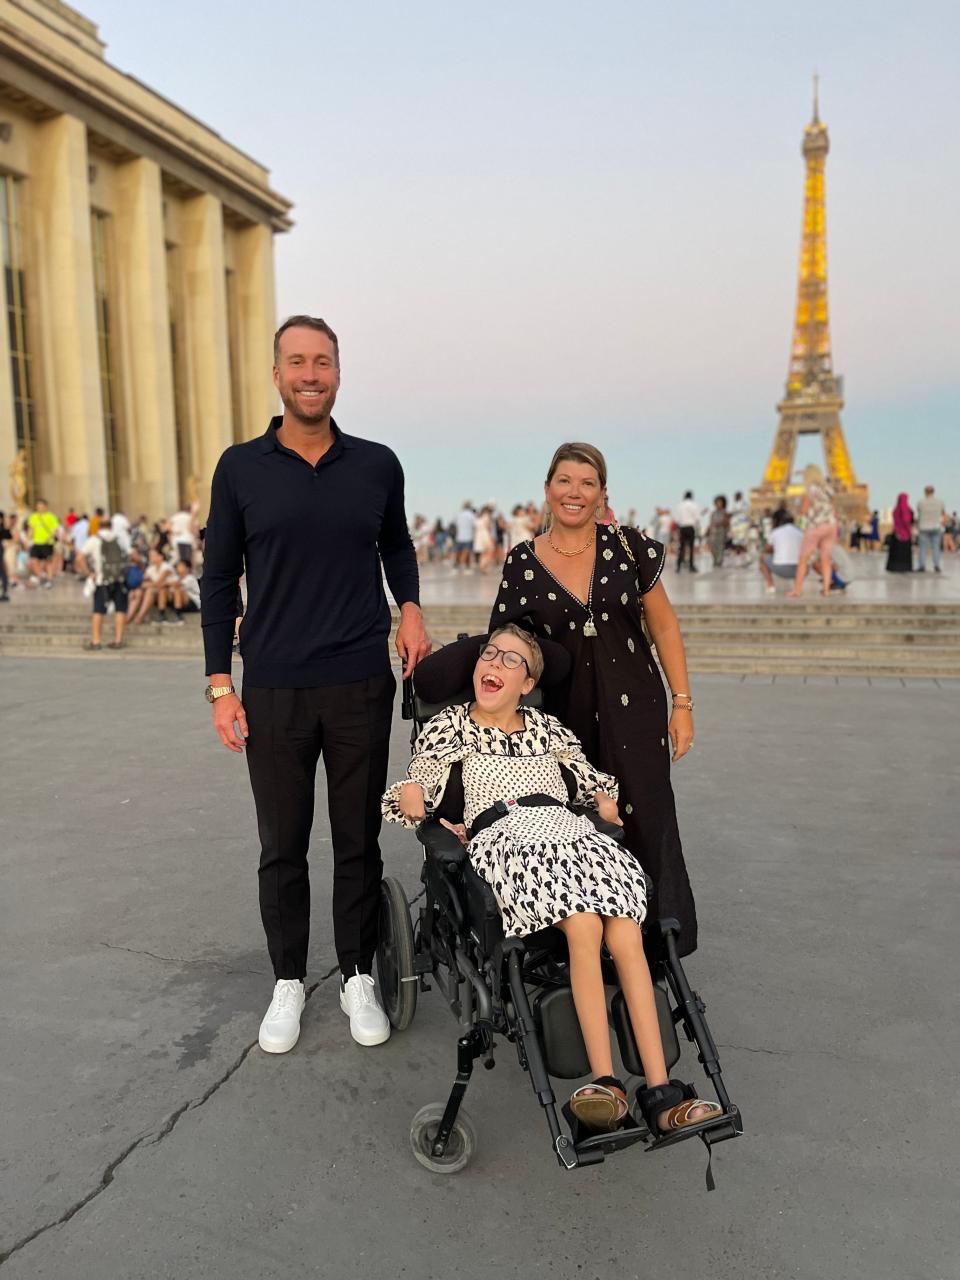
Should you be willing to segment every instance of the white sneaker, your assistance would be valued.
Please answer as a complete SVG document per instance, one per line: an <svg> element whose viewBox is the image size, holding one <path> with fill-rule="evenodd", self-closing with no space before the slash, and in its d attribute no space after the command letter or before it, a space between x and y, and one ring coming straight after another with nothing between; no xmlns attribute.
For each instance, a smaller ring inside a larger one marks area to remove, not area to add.
<svg viewBox="0 0 960 1280"><path fill-rule="evenodd" d="M300 1018L305 1002L304 983L298 980L278 980L275 986L272 1001L261 1023L259 1033L259 1046L267 1053L286 1053L296 1045L300 1032Z"/></svg>
<svg viewBox="0 0 960 1280"><path fill-rule="evenodd" d="M361 1045L372 1046L385 1042L390 1037L390 1023L377 997L372 976L356 972L345 984L341 976L340 1009L349 1015L352 1038Z"/></svg>

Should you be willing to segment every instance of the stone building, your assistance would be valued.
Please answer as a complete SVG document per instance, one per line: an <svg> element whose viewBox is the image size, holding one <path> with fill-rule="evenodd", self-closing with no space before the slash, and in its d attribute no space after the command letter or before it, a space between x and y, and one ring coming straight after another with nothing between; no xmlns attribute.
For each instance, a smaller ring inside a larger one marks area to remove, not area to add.
<svg viewBox="0 0 960 1280"><path fill-rule="evenodd" d="M199 497L205 507L213 466L224 447L262 432L276 401L268 371L275 324L273 234L290 228L289 203L270 188L267 170L180 109L106 61L96 25L59 0L0 0L0 216L7 323L0 325L0 478L23 476L27 500L44 495L56 510L100 506L153 517L173 511L183 498ZM146 5L133 21L159 20Z"/></svg>

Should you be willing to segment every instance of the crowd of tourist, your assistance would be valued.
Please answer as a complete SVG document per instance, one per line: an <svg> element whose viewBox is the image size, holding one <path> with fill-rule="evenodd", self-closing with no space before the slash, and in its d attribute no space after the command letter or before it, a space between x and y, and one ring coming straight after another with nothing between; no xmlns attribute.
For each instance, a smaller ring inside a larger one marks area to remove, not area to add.
<svg viewBox="0 0 960 1280"><path fill-rule="evenodd" d="M941 572L943 554L956 553L960 528L956 511L948 512L930 484L912 506L909 495L902 492L891 511L874 510L868 520L845 522L836 510L830 483L815 466L806 469L804 499L755 516L742 490L702 505L688 489L674 507L658 506L644 525L633 508L619 521L665 543L676 571L698 572L702 569L758 567L771 594L777 578L792 580L791 594L798 594L811 567L820 578L823 592L844 590L853 568L849 555L886 551L889 572ZM151 523L145 514L132 521L122 512L97 507L91 515L71 507L61 519L41 497L24 517L0 512L0 604L9 601L12 589L48 591L60 576L81 579L94 611L89 648L100 649L105 614L116 615L110 648L122 648L125 625L182 625L185 614L199 612L203 538L196 504L185 504L169 516ZM533 537L542 527L542 507L532 500L502 512L493 501L478 506L466 500L453 518L431 520L419 514L412 520L411 535L420 564L447 565L454 573L497 572L512 547ZM606 522L617 519L609 507Z"/></svg>
<svg viewBox="0 0 960 1280"><path fill-rule="evenodd" d="M828 584L824 590L843 590L852 571L848 553L887 552L887 569L925 572L929 558L935 572L940 572L942 554L956 551L960 525L956 511L948 513L929 485L913 511L905 493L891 511L874 510L867 521L847 521L837 512L830 482L816 466L805 469L805 498L755 515L743 491L717 496L703 506L689 489L675 506L657 506L646 524L640 524L633 509L619 523L639 528L666 545L676 569L698 572L703 568L760 568L772 593L775 577L792 579L794 595L800 591L810 566ZM445 565L455 572L496 572L512 547L534 536L541 529L542 509L534 500L515 505L507 515L494 501L479 506L466 500L454 517L430 519L417 513L410 530L419 563ZM914 566L913 547L917 548L918 563Z"/></svg>
<svg viewBox="0 0 960 1280"><path fill-rule="evenodd" d="M200 611L199 573L202 562L202 532L198 524L196 506L186 506L152 524L144 514L132 522L121 510L110 514L98 506L91 515L71 507L61 519L43 499L38 497L32 512L21 519L0 512L0 602L8 602L12 590L49 591L58 578L82 580L84 595L91 601L92 623L87 649L100 650L105 616L114 613L114 634L107 648L123 648L125 626L152 623L183 625L184 615Z"/></svg>

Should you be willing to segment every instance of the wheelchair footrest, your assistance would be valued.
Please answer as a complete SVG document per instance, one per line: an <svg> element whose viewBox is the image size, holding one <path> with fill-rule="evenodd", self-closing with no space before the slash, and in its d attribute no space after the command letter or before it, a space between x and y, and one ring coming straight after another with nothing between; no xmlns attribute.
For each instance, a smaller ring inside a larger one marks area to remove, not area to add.
<svg viewBox="0 0 960 1280"><path fill-rule="evenodd" d="M708 1147L740 1135L743 1131L739 1110L732 1104L723 1115L680 1129L662 1133L655 1137L645 1130L646 1135L652 1139L645 1149L651 1152L679 1143L693 1137L701 1137Z"/></svg>
<svg viewBox="0 0 960 1280"><path fill-rule="evenodd" d="M644 1140L648 1136L645 1127L639 1125L628 1112L621 1127L611 1131L591 1129L582 1125L567 1103L562 1107L562 1112L570 1128L577 1155L601 1151L605 1156Z"/></svg>

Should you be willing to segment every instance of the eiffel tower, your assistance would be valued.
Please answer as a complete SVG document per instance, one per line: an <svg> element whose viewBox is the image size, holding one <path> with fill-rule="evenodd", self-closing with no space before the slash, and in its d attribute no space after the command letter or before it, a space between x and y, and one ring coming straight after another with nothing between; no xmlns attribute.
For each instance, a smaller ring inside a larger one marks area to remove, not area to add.
<svg viewBox="0 0 960 1280"><path fill-rule="evenodd" d="M833 372L828 313L825 182L825 163L830 144L826 127L819 118L818 80L815 76L813 118L805 130L802 149L806 167L804 210L795 326L785 396L777 406L780 421L761 485L751 491L751 510L755 515L776 507L782 500L803 495L804 484L791 481L798 435L819 434L822 440L827 473L832 477L840 519L854 520L865 518L869 512L867 486L857 482L839 418L843 403L842 379Z"/></svg>

